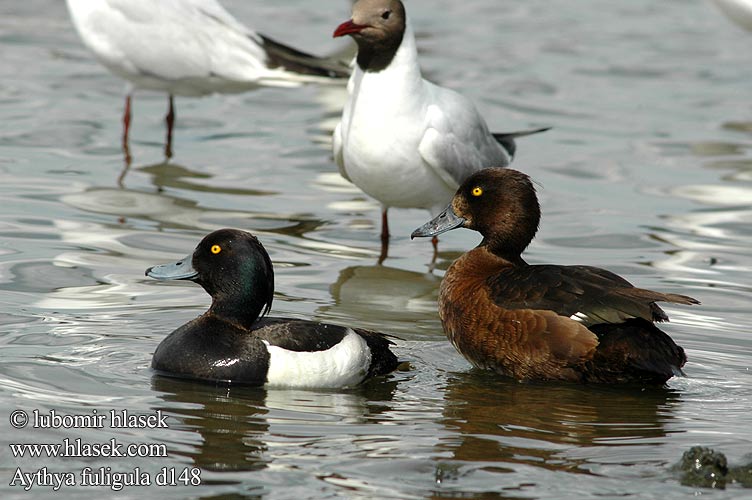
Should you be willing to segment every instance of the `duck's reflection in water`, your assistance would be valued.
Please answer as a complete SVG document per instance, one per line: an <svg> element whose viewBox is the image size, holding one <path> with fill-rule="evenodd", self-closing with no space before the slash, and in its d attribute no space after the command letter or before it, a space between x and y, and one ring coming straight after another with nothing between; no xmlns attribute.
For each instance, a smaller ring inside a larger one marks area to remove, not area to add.
<svg viewBox="0 0 752 500"><path fill-rule="evenodd" d="M258 470L268 466L264 456L266 446L262 438L270 428L264 417L268 412L265 406L266 391L260 388L240 387L222 387L185 380L154 376L152 380L152 388L159 392L164 404L160 409L178 419L182 429L197 433L201 439L198 445L186 447L181 445L179 450L170 450L170 454L189 457L195 466L212 471L243 471ZM194 441L183 437L181 443Z"/></svg>
<svg viewBox="0 0 752 500"><path fill-rule="evenodd" d="M284 462L310 448L315 451L315 443L323 435L343 434L342 424L362 424L377 423L383 419L380 415L392 410L391 402L399 384L398 379L382 378L371 380L353 390L339 391L267 390L261 388L238 386L223 386L155 375L152 379L152 387L164 402L157 407L170 416L170 430L179 430L175 442L167 447L170 455L189 457L193 465L209 471L230 472L262 470L277 460Z"/></svg>
<svg viewBox="0 0 752 500"><path fill-rule="evenodd" d="M518 463L553 470L564 470L577 473L591 473L587 465L598 458L598 449L604 446L634 446L633 457L636 461L646 460L644 446L654 446L666 437L666 423L673 419L673 407L680 403L679 394L667 388L645 388L630 386L589 386L559 383L521 383L478 370L455 374L448 383L443 414L443 424L459 436L439 445L443 452L449 452L452 461L438 464L437 473L439 477L450 470L470 463L473 468L510 473ZM625 450L622 455L627 458L631 451Z"/></svg>

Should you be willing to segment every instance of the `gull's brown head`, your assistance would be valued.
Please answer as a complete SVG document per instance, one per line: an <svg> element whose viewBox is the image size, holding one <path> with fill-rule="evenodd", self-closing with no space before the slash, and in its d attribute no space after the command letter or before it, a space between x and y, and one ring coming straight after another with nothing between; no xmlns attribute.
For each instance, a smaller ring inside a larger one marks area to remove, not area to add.
<svg viewBox="0 0 752 500"><path fill-rule="evenodd" d="M351 19L339 25L332 36L337 37L349 35L355 40L358 46L358 63L364 71L379 71L387 66L393 58L402 41L406 27L406 15L404 6L400 0L360 0L354 4Z"/></svg>

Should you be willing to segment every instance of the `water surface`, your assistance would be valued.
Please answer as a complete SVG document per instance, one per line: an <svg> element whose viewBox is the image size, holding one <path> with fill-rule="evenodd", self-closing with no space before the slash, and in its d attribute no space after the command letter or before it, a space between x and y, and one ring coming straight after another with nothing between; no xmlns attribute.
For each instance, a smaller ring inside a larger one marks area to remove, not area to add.
<svg viewBox="0 0 752 500"><path fill-rule="evenodd" d="M547 384L521 384L472 370L444 339L435 305L441 275L452 260L479 241L476 234L458 230L442 238L438 269L429 274L430 242L409 240L409 232L428 218L422 210L393 210L391 258L378 267L379 206L340 178L330 158L328 139L342 105L342 88L266 89L242 95L177 100L178 120L172 161L163 159L165 97L146 93L136 94L131 148L133 163L126 172L119 142L123 84L100 68L77 40L62 2L55 0L7 1L0 9L0 312L3 498L97 498L114 495L107 487L35 487L29 492L9 485L16 470L78 471L108 466L114 472L200 469L201 486L124 487L118 498L617 498L752 498L752 493L733 485L724 490L702 490L682 485L670 468L693 444L714 447L735 464L749 461L752 448L752 338L749 329L752 294L752 34L739 30L703 0L467 2L411 2L408 7L418 34L423 69L433 79L473 98L495 131L550 125L554 130L520 142L516 166L536 178L544 212L541 232L527 253L529 262L584 263L608 268L645 287L698 297L701 307L666 306L672 322L664 327L688 352L687 376L652 390ZM159 283L143 277L145 267L185 256L206 232L229 225L257 233L277 265L275 314L374 328L400 336L396 350L410 364L407 370L352 391L328 392L224 388L157 378L149 369L152 352L166 333L205 310L209 297L193 283ZM343 48L343 41L330 39L334 27L350 15L347 3L224 1L240 19L264 33L323 54ZM168 415L168 429L11 429L8 416L15 410L65 414L119 411ZM169 456L140 458L12 458L7 443L55 443L67 438L86 442L163 443Z"/></svg>

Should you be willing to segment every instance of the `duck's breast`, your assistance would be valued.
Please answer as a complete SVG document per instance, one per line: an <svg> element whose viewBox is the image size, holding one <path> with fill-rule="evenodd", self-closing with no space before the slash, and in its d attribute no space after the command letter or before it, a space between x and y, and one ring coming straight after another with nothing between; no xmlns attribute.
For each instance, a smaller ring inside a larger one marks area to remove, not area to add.
<svg viewBox="0 0 752 500"><path fill-rule="evenodd" d="M265 383L269 359L269 354L261 340L229 323L204 315L175 330L160 343L153 356L152 368L161 374L176 377L222 382L236 383L261 386Z"/></svg>
<svg viewBox="0 0 752 500"><path fill-rule="evenodd" d="M580 380L579 367L592 356L598 343L597 337L584 326L575 321L551 311L534 309L508 309L501 307L488 284L488 278L504 266L482 247L467 253L453 263L447 272L440 290L439 311L444 329L449 339L461 354L476 367L493 370L501 374L521 380L540 379Z"/></svg>

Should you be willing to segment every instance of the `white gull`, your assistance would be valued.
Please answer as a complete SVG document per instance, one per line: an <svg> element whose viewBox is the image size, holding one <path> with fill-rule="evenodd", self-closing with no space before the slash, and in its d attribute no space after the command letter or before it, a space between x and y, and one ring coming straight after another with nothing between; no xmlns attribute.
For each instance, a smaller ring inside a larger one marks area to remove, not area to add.
<svg viewBox="0 0 752 500"><path fill-rule="evenodd" d="M168 128L166 154L171 157L172 129L175 117L173 96L199 96L215 93L237 93L264 86L294 87L309 82L320 82L348 76L349 69L338 61L312 56L282 44L253 31L238 21L215 0L66 0L74 26L83 42L107 69L128 82L124 116L123 147L128 157L128 136L131 118L131 96L134 89L146 89L166 92L169 96L169 109L166 119Z"/></svg>
<svg viewBox="0 0 752 500"><path fill-rule="evenodd" d="M542 131L547 128L504 134L493 134L471 101L453 90L436 85L422 78L413 31L401 0L360 0L353 7L352 19L341 24L334 33L335 37L350 35L358 45L356 65L348 83L349 97L333 136L333 154L341 175L382 204L382 250L380 262L386 258L389 236L387 211L389 207L429 209L434 216L443 210L459 186L468 176L483 168L508 166L515 152L514 138Z"/></svg>

